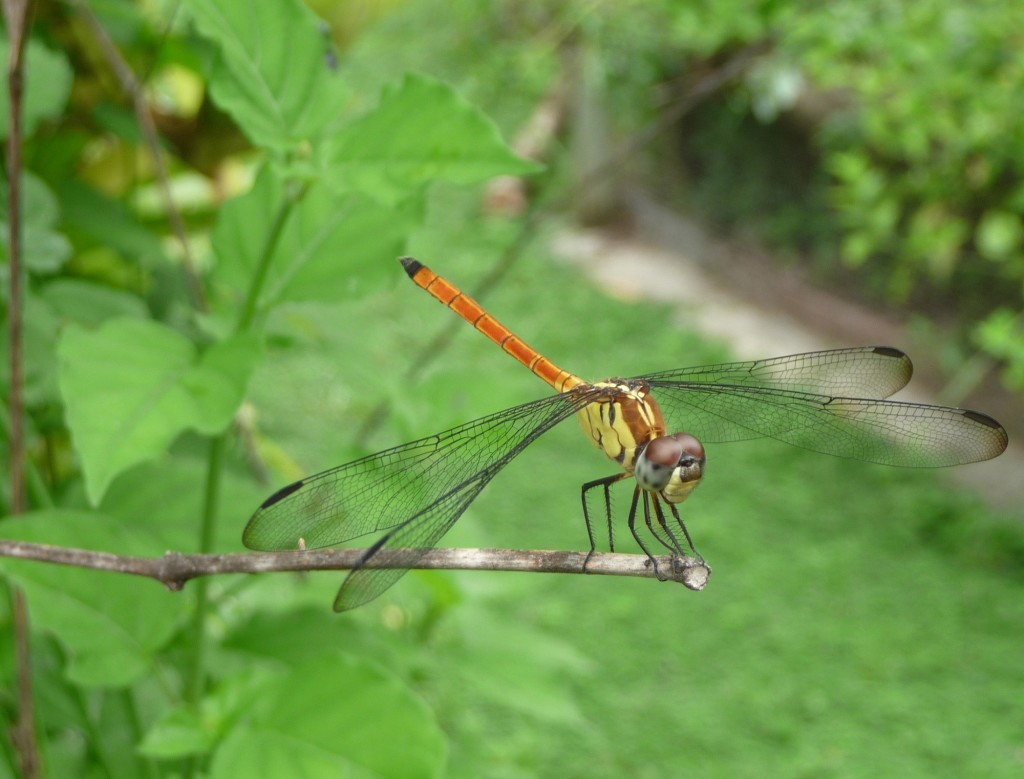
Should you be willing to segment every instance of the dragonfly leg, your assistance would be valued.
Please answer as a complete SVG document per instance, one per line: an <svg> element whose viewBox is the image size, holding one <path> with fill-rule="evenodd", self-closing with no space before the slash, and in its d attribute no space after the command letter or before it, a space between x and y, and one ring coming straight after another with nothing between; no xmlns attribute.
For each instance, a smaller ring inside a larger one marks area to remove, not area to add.
<svg viewBox="0 0 1024 779"><path fill-rule="evenodd" d="M694 557L702 562L704 561L703 556L696 550L689 532L681 517L676 504L669 504L671 510L677 523L680 527L692 552Z"/></svg>
<svg viewBox="0 0 1024 779"><path fill-rule="evenodd" d="M653 531L650 514L649 494L638 486L635 489L628 520L628 526L634 538L642 550L647 555L653 566L657 578L661 581L665 580L659 570L657 561L637 531L636 526L636 513L641 493L643 493L643 504L645 521L648 528Z"/></svg>
<svg viewBox="0 0 1024 779"><path fill-rule="evenodd" d="M652 498L658 523L671 543L669 543L660 538L653 528L651 528L652 534L674 555L680 555L685 556L685 552L678 539L668 524L666 518L661 502L657 495L652 495Z"/></svg>
<svg viewBox="0 0 1024 779"><path fill-rule="evenodd" d="M605 511L605 518L608 534L610 551L614 553L614 540L610 489L611 485L627 477L627 473L623 472L611 476L589 482L582 485L581 494L585 521L590 543L590 549L584 562L583 568L585 572L591 556L596 552L596 543L588 503L588 493L598 487L602 487L603 491Z"/></svg>

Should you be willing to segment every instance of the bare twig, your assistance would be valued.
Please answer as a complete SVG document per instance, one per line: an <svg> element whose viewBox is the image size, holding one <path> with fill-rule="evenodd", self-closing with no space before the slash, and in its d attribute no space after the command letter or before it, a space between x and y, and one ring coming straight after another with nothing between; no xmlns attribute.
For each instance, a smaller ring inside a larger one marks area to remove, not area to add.
<svg viewBox="0 0 1024 779"><path fill-rule="evenodd" d="M224 574L351 569L358 565L368 568L412 567L418 569L481 570L607 575L656 578L655 570L646 555L611 553L593 553L587 563L587 553L570 551L451 548L430 549L422 554L413 566L409 566L409 550L381 550L363 563L364 549L334 549L285 552L221 554L182 554L169 552L160 557L128 556L82 549L5 540L0 542L0 556L141 576L160 581L173 591L179 591L188 580L204 576ZM678 582L694 590L704 589L712 569L698 558L659 556L656 560L661 578Z"/></svg>
<svg viewBox="0 0 1024 779"><path fill-rule="evenodd" d="M198 309L205 312L208 308L205 294L182 217L172 195L164 153L143 86L117 47L84 0L72 0L73 5L88 25L122 88L132 101L137 120L153 161L155 177L171 227L181 247L183 265L188 283Z"/></svg>

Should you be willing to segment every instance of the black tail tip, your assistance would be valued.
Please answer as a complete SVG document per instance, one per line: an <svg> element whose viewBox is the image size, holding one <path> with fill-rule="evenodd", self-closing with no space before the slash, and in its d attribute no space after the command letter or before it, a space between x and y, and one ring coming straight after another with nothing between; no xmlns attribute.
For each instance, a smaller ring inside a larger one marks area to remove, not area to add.
<svg viewBox="0 0 1024 779"><path fill-rule="evenodd" d="M410 278L415 276L416 274L423 266L419 261L411 257L401 257L399 260Z"/></svg>

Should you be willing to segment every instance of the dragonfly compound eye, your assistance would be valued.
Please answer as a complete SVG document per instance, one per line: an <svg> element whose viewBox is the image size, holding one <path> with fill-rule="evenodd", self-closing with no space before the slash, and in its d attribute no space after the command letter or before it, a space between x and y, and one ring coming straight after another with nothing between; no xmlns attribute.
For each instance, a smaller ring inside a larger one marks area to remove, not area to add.
<svg viewBox="0 0 1024 779"><path fill-rule="evenodd" d="M698 480L702 476L705 457L704 448L694 436L683 433L673 435L658 437L649 442L637 459L635 470L635 476L639 485L645 490L659 492L668 486L674 475L684 481Z"/></svg>

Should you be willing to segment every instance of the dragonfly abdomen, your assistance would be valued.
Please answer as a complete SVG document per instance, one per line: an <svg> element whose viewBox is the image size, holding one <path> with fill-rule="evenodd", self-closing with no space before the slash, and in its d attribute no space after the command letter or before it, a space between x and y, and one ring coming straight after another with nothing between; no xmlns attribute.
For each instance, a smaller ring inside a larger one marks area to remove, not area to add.
<svg viewBox="0 0 1024 779"><path fill-rule="evenodd" d="M514 334L491 315L471 297L415 259L407 257L400 260L409 276L415 283L470 324L557 391L564 392L585 383L582 379L560 368Z"/></svg>

